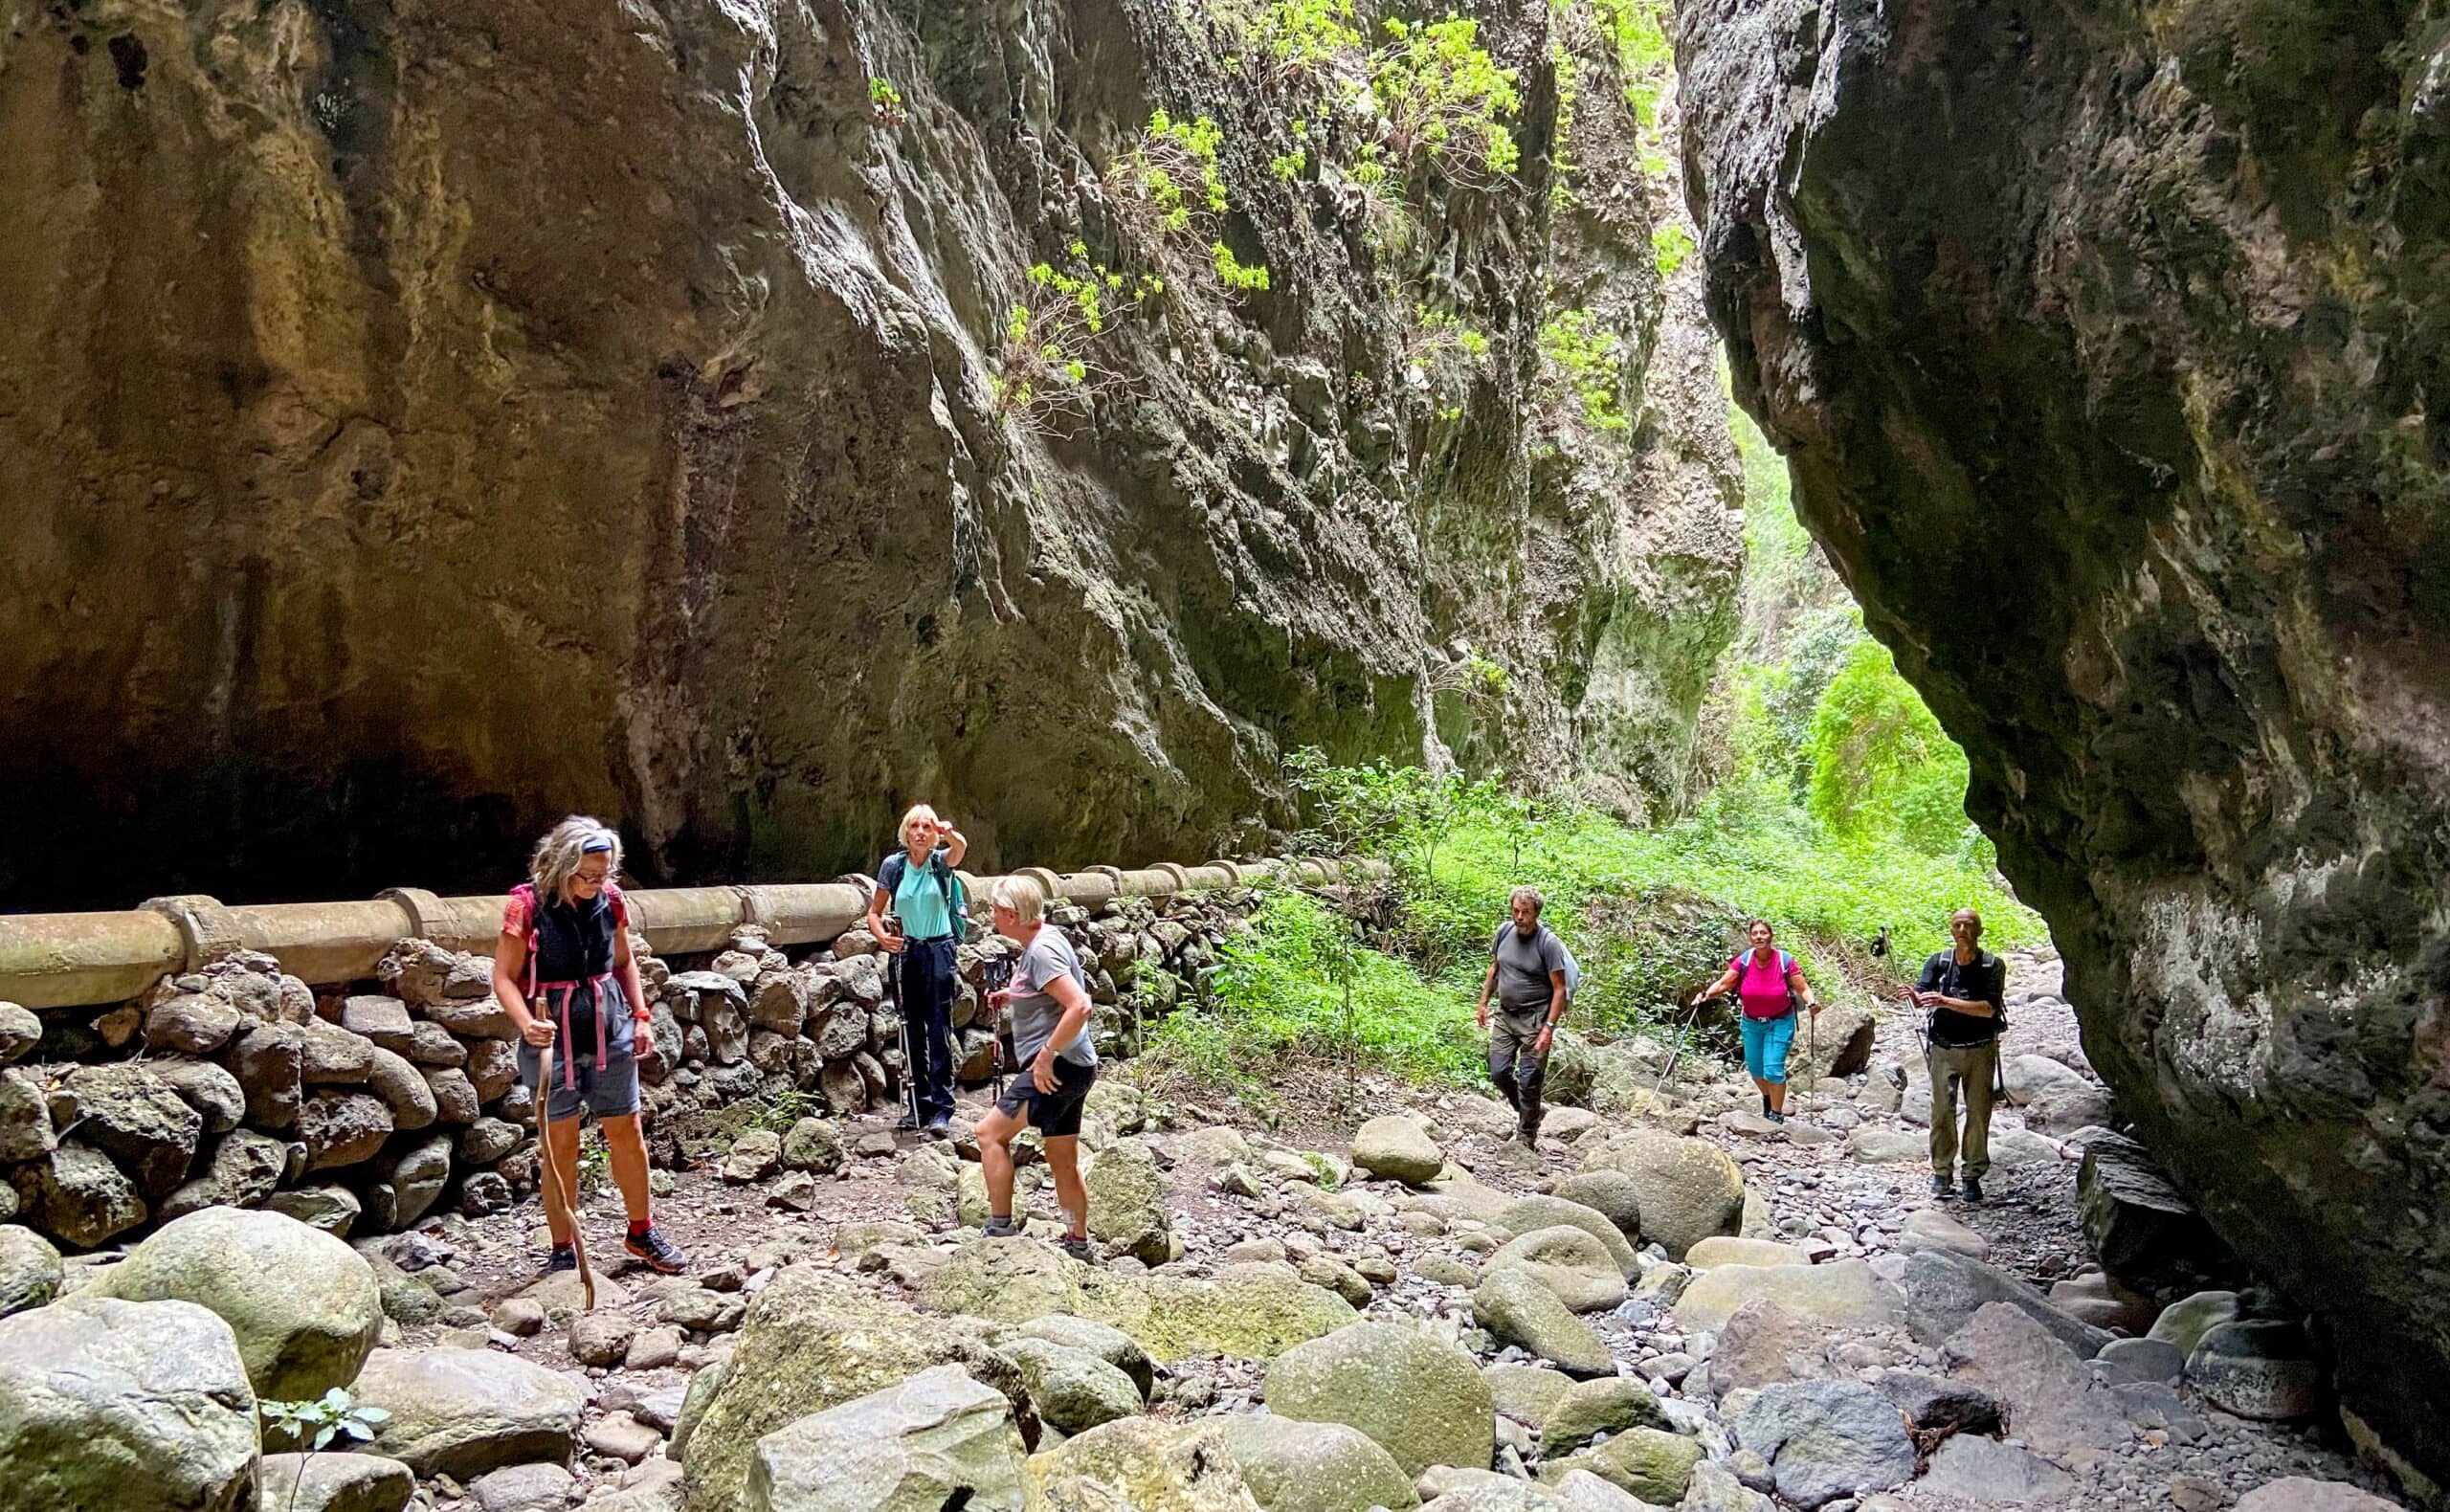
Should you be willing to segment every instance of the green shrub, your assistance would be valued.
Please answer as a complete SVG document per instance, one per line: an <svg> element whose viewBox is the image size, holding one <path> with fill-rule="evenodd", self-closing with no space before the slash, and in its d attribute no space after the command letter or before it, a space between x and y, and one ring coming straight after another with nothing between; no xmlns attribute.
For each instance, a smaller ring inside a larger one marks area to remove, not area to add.
<svg viewBox="0 0 2450 1512"><path fill-rule="evenodd" d="M1437 22L1414 23L1392 18L1384 24L1391 40L1373 56L1370 90L1388 122L1391 142L1398 156L1416 156L1436 164L1457 182L1481 183L1516 171L1520 150L1504 122L1521 108L1515 70L1501 68L1477 41L1477 20L1451 15Z"/></svg>
<svg viewBox="0 0 2450 1512"><path fill-rule="evenodd" d="M1545 323L1539 334L1540 348L1553 379L1575 392L1591 424L1604 431L1625 430L1629 424L1620 405L1622 339L1599 324L1592 311L1578 308L1561 311Z"/></svg>
<svg viewBox="0 0 2450 1512"><path fill-rule="evenodd" d="M1969 772L1963 752L1946 735L1918 694L1898 675L1887 649L1866 638L1855 644L1815 708L1810 728L1810 809L1822 825L1850 842L1897 841L1927 855L1950 854L1966 842L1963 802Z"/></svg>

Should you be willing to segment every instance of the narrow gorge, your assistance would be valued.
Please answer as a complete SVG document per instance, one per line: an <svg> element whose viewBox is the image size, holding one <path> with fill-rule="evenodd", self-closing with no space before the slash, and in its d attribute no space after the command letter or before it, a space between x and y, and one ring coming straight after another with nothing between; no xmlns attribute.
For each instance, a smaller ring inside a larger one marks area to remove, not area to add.
<svg viewBox="0 0 2450 1512"><path fill-rule="evenodd" d="M0 0L0 1505L50 1512L2364 1512L2450 1508L2450 11L2399 0ZM615 1275L539 1278L545 1137L492 963L502 893L539 832L582 812L620 832L643 984L640 1125L656 1200L697 1255L678 1276L621 1271L610 1146L590 1131L578 1217ZM1013 1066L987 995L1011 968L985 886L1036 882L1107 1061L1080 1137L1089 1238L1051 1246L1045 1131L1016 1149L1023 1236L993 1229L980 1126ZM2010 1019L1991 1198L1934 1180L1931 1070L1899 993L1966 904L1991 918ZM939 1140L917 1125L901 968L863 913L898 816L927 801L962 825L970 915L945 901L960 1114ZM1532 880L1578 959L1546 1134L1484 1094L1490 933ZM1758 917L1802 955L1832 1013L1801 1031L1792 1120L1701 999ZM298 1454L318 1421L368 1451Z"/></svg>

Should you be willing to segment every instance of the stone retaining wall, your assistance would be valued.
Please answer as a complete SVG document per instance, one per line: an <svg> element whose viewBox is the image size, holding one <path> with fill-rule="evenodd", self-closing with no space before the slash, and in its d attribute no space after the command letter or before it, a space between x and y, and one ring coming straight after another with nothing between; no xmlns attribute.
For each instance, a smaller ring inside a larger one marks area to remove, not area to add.
<svg viewBox="0 0 2450 1512"><path fill-rule="evenodd" d="M405 1228L443 1203L479 1213L506 1208L535 1186L532 1095L518 1081L514 1029L491 991L491 959L410 937L382 956L372 979L320 990L263 953L236 948L116 1007L41 1012L0 1003L0 1212L75 1251L124 1241L164 1221L212 1204L271 1207L341 1234ZM678 1127L685 1116L751 1099L808 1093L837 1116L889 1106L902 1096L899 1023L887 990L887 959L862 926L791 953L749 924L714 955L656 957L634 930L657 1048L640 1063L647 1129L658 1165L681 1163ZM1101 1054L1136 1055L1144 1024L1202 986L1218 947L1257 905L1254 890L1233 887L1152 898L1111 893L1092 907L1058 901L1048 917L1072 939L1089 974ZM959 951L960 1078L982 1082L991 1069L977 984L987 964L1012 948L985 929L982 904Z"/></svg>

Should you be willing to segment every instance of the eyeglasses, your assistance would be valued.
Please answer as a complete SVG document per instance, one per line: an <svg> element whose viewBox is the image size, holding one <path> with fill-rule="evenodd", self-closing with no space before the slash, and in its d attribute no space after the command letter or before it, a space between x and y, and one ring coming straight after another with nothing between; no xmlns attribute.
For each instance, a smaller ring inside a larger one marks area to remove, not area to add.
<svg viewBox="0 0 2450 1512"><path fill-rule="evenodd" d="M599 885L608 880L609 869L590 871L582 869L574 874L574 880L585 883Z"/></svg>

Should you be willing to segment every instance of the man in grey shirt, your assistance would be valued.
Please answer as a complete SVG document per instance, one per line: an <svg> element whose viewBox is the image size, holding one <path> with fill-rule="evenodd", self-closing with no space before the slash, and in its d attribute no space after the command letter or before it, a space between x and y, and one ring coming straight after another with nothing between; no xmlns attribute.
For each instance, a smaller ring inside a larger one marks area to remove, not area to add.
<svg viewBox="0 0 2450 1512"><path fill-rule="evenodd" d="M1567 955L1562 941L1538 921L1545 901L1536 890L1520 886L1510 897L1510 922L1500 928L1493 942L1491 964L1475 1009L1478 1026L1490 1031L1489 1064L1491 1077L1518 1113L1517 1142L1526 1148L1534 1146L1544 1111L1541 1095L1555 1025L1564 1015L1568 1001ZM1493 990L1498 997L1498 1015L1492 1027L1489 1000Z"/></svg>
<svg viewBox="0 0 2450 1512"><path fill-rule="evenodd" d="M1085 1098L1096 1078L1098 1060L1088 1029L1091 1007L1085 974L1069 941L1043 921L1044 898L1036 881L1007 876L990 893L994 931L1023 946L1009 987L990 995L990 1007L1011 1012L1016 1059L1024 1070L976 1129L991 1215L983 1232L990 1237L1009 1237L1022 1232L1013 1213L1013 1167L1009 1144L1024 1127L1037 1126L1068 1231L1058 1246L1077 1259L1094 1259L1086 1231L1087 1199L1078 1164L1078 1139Z"/></svg>

